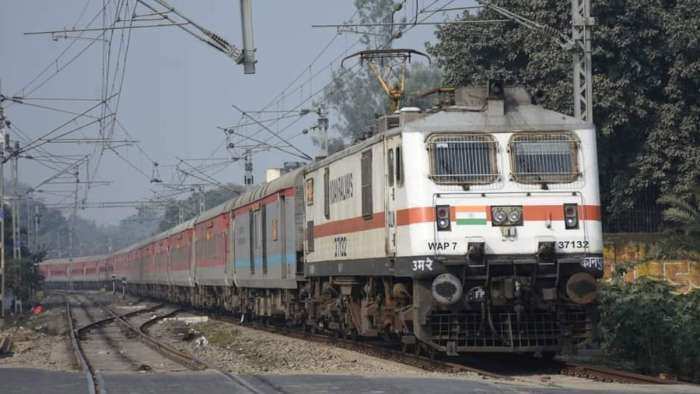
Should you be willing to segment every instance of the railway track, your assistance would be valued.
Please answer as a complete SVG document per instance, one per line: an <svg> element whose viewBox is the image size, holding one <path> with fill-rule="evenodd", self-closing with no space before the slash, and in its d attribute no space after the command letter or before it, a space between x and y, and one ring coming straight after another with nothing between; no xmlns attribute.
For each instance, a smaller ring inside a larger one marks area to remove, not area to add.
<svg viewBox="0 0 700 394"><path fill-rule="evenodd" d="M97 330L106 325L116 323L125 331L129 332L136 338L163 357L178 364L192 371L212 370L218 372L222 377L231 381L246 389L253 394L258 394L280 392L277 388L269 384L263 379L258 379L260 383L267 384L265 390L261 390L246 380L213 367L190 354L180 351L148 335L147 331L150 326L165 318L173 316L180 312L180 308L175 308L164 313L157 314L139 323L135 324L129 320L137 316L164 308L165 304L159 304L125 313L120 314L108 306L92 300L84 295L80 295L91 301L87 304L93 304L99 307L108 317L95 320L76 328L71 303L66 301L66 314L68 319L71 341L75 355L86 378L90 394L108 394L101 378L100 371L91 361L89 353L85 350L81 337L90 331ZM86 315L91 315L86 309Z"/></svg>
<svg viewBox="0 0 700 394"><path fill-rule="evenodd" d="M131 357L122 351L125 345L133 345L135 338L144 339L141 330L130 324L127 319L163 308L162 304L156 305L122 314L118 314L110 308L92 300L88 303L78 302L84 314L90 321L86 322L78 327L70 295L66 297L66 312L73 351L82 371L86 377L90 393L106 393L99 372L103 370L151 370L150 364L145 364L145 360L155 360L152 353L142 360L143 353L137 353L135 357ZM182 354L177 356L166 346L150 338L150 347L158 353L160 358L164 357L172 361L168 363L161 363L163 369L170 370L179 369L183 366L188 369L203 369L207 366L196 366L191 357ZM97 306L104 312L107 317L94 320L94 314L88 309L93 306ZM114 323L120 324L115 331Z"/></svg>

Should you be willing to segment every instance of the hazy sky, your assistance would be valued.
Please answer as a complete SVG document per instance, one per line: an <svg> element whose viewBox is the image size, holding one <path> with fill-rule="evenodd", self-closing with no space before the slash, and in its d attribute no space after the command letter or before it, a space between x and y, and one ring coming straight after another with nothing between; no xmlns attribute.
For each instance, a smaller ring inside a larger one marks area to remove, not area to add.
<svg viewBox="0 0 700 394"><path fill-rule="evenodd" d="M268 108L275 111L292 108L329 81L330 69L324 69L331 61L356 43L359 36L346 33L336 38L320 58L309 68L312 61L336 34L334 29L313 29L312 24L340 23L350 18L355 10L351 0L268 1L254 1L254 25L258 64L256 75L244 75L242 67L176 27L132 30L125 77L118 108L118 119L139 143L146 155L134 147L119 148L117 152L141 171L135 169L110 151L105 152L99 163L99 173L90 175L98 180L113 181L108 185L95 185L89 190L87 202L141 200L151 197L158 188L149 182L153 167L151 160L159 162L160 174L166 181L172 179L177 158L227 157L226 149L218 149L224 141L224 134L216 127L236 124L241 118L231 105L247 110L261 109L303 72L299 82L289 89L297 91ZM71 63L66 63L92 40L52 39L51 35L23 35L27 32L82 27L102 8L103 0L3 0L0 4L0 76L2 93L24 95L35 98L96 98L100 96L102 64L102 43L97 41ZM170 0L186 16L240 46L240 26L237 0ZM69 120L73 115L25 105L6 103L6 116L29 138L34 139ZM307 116L282 134L312 156L316 151L307 135L299 135L302 129L315 123L314 116ZM23 159L20 164L20 180L33 187L56 171ZM264 170L296 158L273 151L258 153L254 158L256 182L262 181ZM395 46L422 49L425 41L432 39L434 26L419 26L405 35ZM78 214L101 223L111 223L132 213L133 209L87 209ZM73 187L67 178L61 183L45 186L41 195L47 202L70 202L67 191ZM27 100L26 102L80 113L95 104L87 101L74 102ZM242 163L237 163L210 173L217 181L242 183ZM93 151L94 144L46 144L45 148L56 154L85 154ZM30 85L30 89L61 68L59 73L30 94L21 90L48 66L47 72ZM91 127L66 137L97 137L97 127ZM50 63L73 41L72 49L56 63ZM128 138L118 128L114 139ZM261 131L256 138L267 138L269 134ZM112 47L117 52L119 40L115 38ZM282 128L291 118L273 126ZM451 1L436 1L435 8ZM95 154L89 166L97 167ZM419 1L421 8L433 1ZM241 129L248 134L258 128ZM259 117L272 117L276 114L260 114ZM73 124L82 124L92 119L86 119ZM336 61L331 68L339 69ZM118 0L104 0L113 4Z"/></svg>

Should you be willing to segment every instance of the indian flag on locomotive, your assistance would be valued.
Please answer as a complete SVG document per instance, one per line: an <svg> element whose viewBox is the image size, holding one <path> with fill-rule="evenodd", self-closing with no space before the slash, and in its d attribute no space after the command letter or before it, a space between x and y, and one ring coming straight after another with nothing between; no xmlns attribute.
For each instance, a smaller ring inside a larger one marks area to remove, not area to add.
<svg viewBox="0 0 700 394"><path fill-rule="evenodd" d="M456 222L457 225L486 225L487 221L486 206L455 206Z"/></svg>

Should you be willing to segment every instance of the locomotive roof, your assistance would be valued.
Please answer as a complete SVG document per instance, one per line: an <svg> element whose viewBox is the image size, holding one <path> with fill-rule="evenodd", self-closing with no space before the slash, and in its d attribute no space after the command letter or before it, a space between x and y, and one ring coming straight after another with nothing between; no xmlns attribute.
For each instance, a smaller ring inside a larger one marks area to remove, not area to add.
<svg viewBox="0 0 700 394"><path fill-rule="evenodd" d="M559 131L592 128L593 126L570 116L535 105L520 99L511 99L507 97L505 105L506 109L504 115L491 115L485 108L476 110L462 106L452 106L405 123L402 127L396 127L374 135L326 158L315 162L305 168L306 172L316 170L344 157L354 154L380 141L386 137L406 132L443 133L466 132L480 132L489 133L535 131Z"/></svg>
<svg viewBox="0 0 700 394"><path fill-rule="evenodd" d="M491 115L486 111L471 111L458 107L450 107L445 110L435 113L409 123L405 127L405 131L430 132L481 132L490 133L528 131L558 131L591 128L592 126L573 117L532 104L518 104L509 109L502 115Z"/></svg>

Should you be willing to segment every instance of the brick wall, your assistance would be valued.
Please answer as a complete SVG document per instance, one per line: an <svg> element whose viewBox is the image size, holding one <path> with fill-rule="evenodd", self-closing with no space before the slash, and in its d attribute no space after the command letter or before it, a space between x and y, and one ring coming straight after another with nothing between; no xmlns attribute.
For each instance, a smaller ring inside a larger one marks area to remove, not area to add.
<svg viewBox="0 0 700 394"><path fill-rule="evenodd" d="M605 277L610 278L616 265L629 262L638 263L633 270L627 273L625 280L632 281L641 277L652 277L664 279L673 284L678 286L678 291L685 292L700 288L700 262L688 260L656 260L651 258L657 238L655 234L604 234L605 244L604 250L605 270Z"/></svg>

